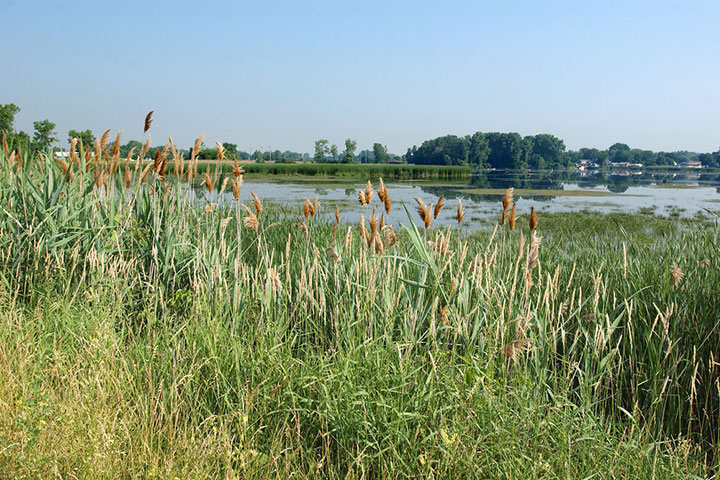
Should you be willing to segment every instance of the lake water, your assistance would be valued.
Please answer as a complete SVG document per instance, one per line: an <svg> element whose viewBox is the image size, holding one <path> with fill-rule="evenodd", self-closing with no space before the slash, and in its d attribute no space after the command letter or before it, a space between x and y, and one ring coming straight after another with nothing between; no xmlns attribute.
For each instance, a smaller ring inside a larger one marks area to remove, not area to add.
<svg viewBox="0 0 720 480"><path fill-rule="evenodd" d="M428 205L436 203L440 195L444 195L446 206L434 226L454 223L457 199L461 199L465 210L465 224L478 227L496 222L501 210L501 199L507 188L514 187L519 213L527 213L533 205L538 212L568 212L584 210L607 213L612 212L640 212L666 216L684 216L709 215L707 211L720 212L720 173L682 172L617 172L539 172L491 171L460 180L408 181L385 180L393 205L391 214L386 223L407 222L407 216L402 208L402 201L406 204L416 222L414 197L419 197ZM335 204L339 206L342 221L357 222L363 213L367 219L372 209L361 206L358 200L358 191L364 189L365 181L353 179L302 179L265 177L256 180L246 174L241 193L241 201L249 203L251 189L262 199L297 207L298 215L302 216L302 199L318 197L324 215L332 218ZM382 210L375 191L372 203L378 204L378 216ZM232 193L225 192L220 201L232 200ZM196 189L195 194L202 199L207 194L201 189ZM376 179L372 182L375 190L379 183Z"/></svg>

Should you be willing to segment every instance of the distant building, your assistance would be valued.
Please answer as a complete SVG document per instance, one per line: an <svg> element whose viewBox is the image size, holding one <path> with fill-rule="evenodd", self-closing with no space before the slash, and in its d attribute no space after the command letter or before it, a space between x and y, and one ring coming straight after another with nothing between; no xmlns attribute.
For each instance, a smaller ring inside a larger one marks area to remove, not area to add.
<svg viewBox="0 0 720 480"><path fill-rule="evenodd" d="M681 163L680 166L687 168L702 168L702 163L698 160L688 160L686 161Z"/></svg>

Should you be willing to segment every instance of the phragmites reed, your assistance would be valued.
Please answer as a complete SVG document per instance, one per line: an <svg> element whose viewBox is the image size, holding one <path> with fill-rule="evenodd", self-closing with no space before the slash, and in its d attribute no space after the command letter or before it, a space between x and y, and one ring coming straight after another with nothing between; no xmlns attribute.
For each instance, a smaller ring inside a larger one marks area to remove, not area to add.
<svg viewBox="0 0 720 480"><path fill-rule="evenodd" d="M381 214L379 226L379 229L381 232L385 225L384 220L384 214Z"/></svg>
<svg viewBox="0 0 720 480"><path fill-rule="evenodd" d="M218 161L222 162L224 159L224 147L221 145L219 141L216 141L216 145L218 156Z"/></svg>
<svg viewBox="0 0 720 480"><path fill-rule="evenodd" d="M372 202L373 192L372 185L370 181L369 179L366 185L365 192L366 203L368 204Z"/></svg>
<svg viewBox="0 0 720 480"><path fill-rule="evenodd" d="M337 264L340 260L340 255L337 251L334 246L334 240L331 245L326 248L326 252L328 256L333 262Z"/></svg>
<svg viewBox="0 0 720 480"><path fill-rule="evenodd" d="M67 172L69 168L69 165L60 157L55 157L56 162L61 165L63 175L65 175Z"/></svg>
<svg viewBox="0 0 720 480"><path fill-rule="evenodd" d="M210 194L213 192L214 188L214 183L207 171L203 173L203 175L204 181L207 189Z"/></svg>
<svg viewBox="0 0 720 480"><path fill-rule="evenodd" d="M528 271L531 270L537 266L539 259L539 247L543 238L539 236L533 231L531 239L530 249L528 254L527 261L527 267Z"/></svg>
<svg viewBox="0 0 720 480"><path fill-rule="evenodd" d="M145 134L150 128L152 121L152 119L153 111L151 111L146 115L144 123L144 129L143 133Z"/></svg>
<svg viewBox="0 0 720 480"><path fill-rule="evenodd" d="M235 158L233 162L233 174L236 178L242 176L240 175L244 174L244 170L239 166L237 158Z"/></svg>
<svg viewBox="0 0 720 480"><path fill-rule="evenodd" d="M513 204L509 218L509 225L510 231L513 231L515 227L516 217L516 212L517 202L513 203Z"/></svg>
<svg viewBox="0 0 720 480"><path fill-rule="evenodd" d="M384 245L380 236L377 232L373 235L373 239L375 254L380 255L384 254Z"/></svg>
<svg viewBox="0 0 720 480"><path fill-rule="evenodd" d="M76 151L76 147L78 140L77 138L73 137L70 141L69 160L72 161L76 161L77 159Z"/></svg>
<svg viewBox="0 0 720 480"><path fill-rule="evenodd" d="M193 146L191 153L191 161L193 161L194 162L201 148L204 137L203 133L201 136L197 138Z"/></svg>
<svg viewBox="0 0 720 480"><path fill-rule="evenodd" d="M386 214L390 215L389 214L391 209L391 201L390 196L386 189L384 191L384 196L383 201L385 209Z"/></svg>
<svg viewBox="0 0 720 480"><path fill-rule="evenodd" d="M110 132L109 128L102 135L100 141L100 150L104 150L107 144Z"/></svg>
<svg viewBox="0 0 720 480"><path fill-rule="evenodd" d="M366 241L369 246L370 243L370 238L367 231L365 227L365 222L364 215L361 214L360 222L359 226L361 237Z"/></svg>
<svg viewBox="0 0 720 480"><path fill-rule="evenodd" d="M533 231L536 229L538 222L537 216L535 212L534 205L532 208L531 206L531 211L530 215L529 224L530 230Z"/></svg>
<svg viewBox="0 0 720 480"><path fill-rule="evenodd" d="M126 189L130 189L131 177L131 173L129 165L129 161L126 161L125 164L123 179L123 183Z"/></svg>
<svg viewBox="0 0 720 480"><path fill-rule="evenodd" d="M319 210L319 200L317 196L316 196L314 200L313 199L312 209L311 213L313 217L314 217Z"/></svg>
<svg viewBox="0 0 720 480"><path fill-rule="evenodd" d="M444 194L441 194L440 198L439 198L437 203L435 206L434 212L433 219L437 219L438 216L440 212L444 205Z"/></svg>
<svg viewBox="0 0 720 480"><path fill-rule="evenodd" d="M360 190L358 194L359 201L362 206L366 206L368 203L368 201L365 192L362 190Z"/></svg>
<svg viewBox="0 0 720 480"><path fill-rule="evenodd" d="M381 177L379 181L379 186L377 190L378 196L380 200L380 201L384 203L385 199L386 191L384 183Z"/></svg>
<svg viewBox="0 0 720 480"><path fill-rule="evenodd" d="M122 133L122 130L121 130L117 132L115 140L112 146L112 157L115 158L119 155L119 150Z"/></svg>
<svg viewBox="0 0 720 480"><path fill-rule="evenodd" d="M464 211L462 206L461 199L458 199L457 212L456 219L457 217L457 222L459 225L462 221L464 217Z"/></svg>
<svg viewBox="0 0 720 480"><path fill-rule="evenodd" d="M336 225L340 223L339 208L336 204L335 209L335 219Z"/></svg>
<svg viewBox="0 0 720 480"><path fill-rule="evenodd" d="M387 225L382 228L383 234L385 240L385 244L389 247L397 244L397 237L392 226Z"/></svg>
<svg viewBox="0 0 720 480"><path fill-rule="evenodd" d="M304 216L306 221L307 221L310 215L310 213L312 209L312 205L308 197L304 199L303 210Z"/></svg>
<svg viewBox="0 0 720 480"><path fill-rule="evenodd" d="M510 186L507 190L502 200L502 204L503 208L501 225L505 224L507 218L508 210L513 201L513 196L514 188Z"/></svg>
<svg viewBox="0 0 720 480"><path fill-rule="evenodd" d="M160 150L156 150L155 152L153 164L153 169L155 173L155 174L159 174L161 169L162 157L161 159L162 153Z"/></svg>
<svg viewBox="0 0 720 480"><path fill-rule="evenodd" d="M378 231L378 220L376 216L376 206L373 206L373 211L369 221L370 229L370 236L373 242Z"/></svg>
<svg viewBox="0 0 720 480"><path fill-rule="evenodd" d="M432 204L429 208L419 197L415 197L415 201L418 203L417 210L420 217L424 224L424 228L427 229L429 228L431 224L433 219L432 214Z"/></svg>
<svg viewBox="0 0 720 480"><path fill-rule="evenodd" d="M257 230L259 223L257 218L253 212L245 204L240 205L244 208L247 214L244 218L243 222L244 222L245 226L253 230Z"/></svg>
<svg viewBox="0 0 720 480"><path fill-rule="evenodd" d="M670 282L672 287L674 288L678 286L684 277L684 273L680 267L675 263L670 270Z"/></svg>
<svg viewBox="0 0 720 480"><path fill-rule="evenodd" d="M258 197L257 196L254 192L255 191L251 191L251 194L253 198L253 204L258 217L260 217L261 216L263 211L262 204Z"/></svg>
<svg viewBox="0 0 720 480"><path fill-rule="evenodd" d="M243 180L242 176L241 176L231 179L231 182L233 193L234 198L237 202L239 199L240 191Z"/></svg>
<svg viewBox="0 0 720 480"><path fill-rule="evenodd" d="M99 160L101 155L102 147L100 139L96 138L94 144L94 153L93 151L95 161Z"/></svg>
<svg viewBox="0 0 720 480"><path fill-rule="evenodd" d="M533 340L529 338L523 338L521 339L515 340L505 345L502 350L502 355L510 361L516 361L518 354L524 351Z"/></svg>

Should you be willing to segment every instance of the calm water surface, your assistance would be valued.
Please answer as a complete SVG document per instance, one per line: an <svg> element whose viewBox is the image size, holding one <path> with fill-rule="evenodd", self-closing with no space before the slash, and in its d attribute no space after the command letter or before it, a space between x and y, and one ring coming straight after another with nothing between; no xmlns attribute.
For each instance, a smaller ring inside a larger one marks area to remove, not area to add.
<svg viewBox="0 0 720 480"><path fill-rule="evenodd" d="M508 187L515 187L519 213L527 213L532 205L540 212L567 212L585 210L607 213L612 212L640 212L666 216L683 216L690 217L720 211L720 173L682 172L634 172L608 173L491 171L458 181L385 181L394 207L386 223L407 223L407 216L401 205L404 201L415 220L415 197L419 197L427 204L436 203L440 195L445 195L446 207L433 225L453 224L457 200L461 198L465 211L465 224L470 228L492 224L497 221L501 198ZM313 180L263 177L260 181L246 176L241 192L241 201L248 203L251 189L262 199L297 207L298 214L302 215L302 199L318 197L324 214L331 218L335 205L339 205L342 221L353 222L359 220L361 214L369 216L371 208L361 206L358 201L358 192L366 183L360 180L334 179ZM205 191L196 188L195 193L199 199L205 198ZM382 210L375 192L372 202L378 205L378 216ZM229 201L233 197L227 191L219 201ZM376 189L379 181L373 180L373 185Z"/></svg>

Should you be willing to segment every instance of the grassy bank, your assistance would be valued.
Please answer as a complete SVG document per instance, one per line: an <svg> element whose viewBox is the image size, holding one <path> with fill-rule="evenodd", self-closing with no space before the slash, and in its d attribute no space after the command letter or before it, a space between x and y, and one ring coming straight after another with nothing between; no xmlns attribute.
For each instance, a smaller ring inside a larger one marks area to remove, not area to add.
<svg viewBox="0 0 720 480"><path fill-rule="evenodd" d="M541 216L535 237L528 229L528 212L519 212L516 228L468 234L459 229L439 231L413 227L403 206L390 205L390 216L410 225L403 231L318 221L312 203L262 209L262 198L255 205L188 203L176 180L120 165L116 176L111 165L64 165L0 156L0 414L0 477L115 477L202 478L212 477L437 478L684 478L710 475L717 463L719 378L718 365L720 290L718 225L641 216L576 214ZM239 186L208 178L208 188ZM359 207L374 220L372 206ZM453 216L455 206L437 212Z"/></svg>
<svg viewBox="0 0 720 480"><path fill-rule="evenodd" d="M471 176L472 172L471 167L424 165L411 165L403 164L399 165L379 164L341 164L337 163L329 164L307 163L284 164L264 163L245 163L241 166L249 176L262 175L276 175L322 177L329 176L335 177L358 178L362 181L372 178L412 179L441 178L459 178ZM230 172L233 164L225 161L222 165L225 172ZM214 165L211 161L207 164Z"/></svg>

